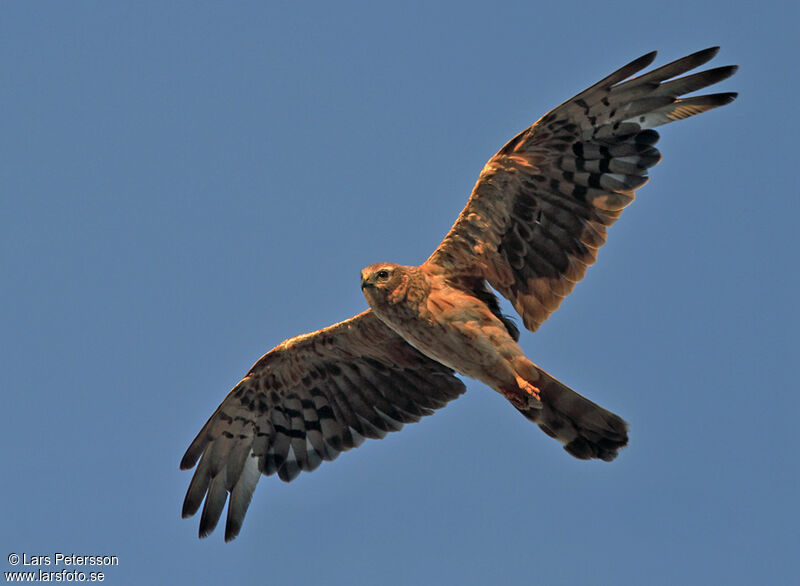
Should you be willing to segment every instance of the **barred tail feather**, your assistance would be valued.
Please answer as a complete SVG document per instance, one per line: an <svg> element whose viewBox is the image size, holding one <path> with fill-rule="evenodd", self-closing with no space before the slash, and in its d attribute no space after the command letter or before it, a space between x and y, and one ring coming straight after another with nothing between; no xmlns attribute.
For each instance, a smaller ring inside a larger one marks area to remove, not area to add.
<svg viewBox="0 0 800 586"><path fill-rule="evenodd" d="M535 409L520 410L525 417L537 424L545 433L561 442L568 453L579 459L600 459L604 461L612 461L617 457L619 450L628 444L628 425L623 419L582 396L544 371L537 367L540 377L537 385L540 390L542 408Z"/></svg>

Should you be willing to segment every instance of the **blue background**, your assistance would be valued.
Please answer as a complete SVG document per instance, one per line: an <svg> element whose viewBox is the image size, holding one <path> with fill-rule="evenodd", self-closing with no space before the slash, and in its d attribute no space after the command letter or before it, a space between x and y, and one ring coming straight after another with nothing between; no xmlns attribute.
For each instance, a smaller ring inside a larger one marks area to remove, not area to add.
<svg viewBox="0 0 800 586"><path fill-rule="evenodd" d="M119 555L120 566L106 569L107 584L422 584L791 584L798 571L798 338L797 3L693 2L230 3L4 2L0 26L0 202L2 449L0 569L7 570L6 553ZM382 260L417 265L436 246L462 207L483 164L505 141L562 101L644 52L660 48L659 64L716 43L724 47L713 65L741 64L741 71L714 91L741 91L733 105L661 129L663 161L614 229L595 269L537 334L523 333L522 345L533 361L631 422L631 444L613 464L575 461L485 386L470 380L467 395L427 420L350 453L291 484L262 478L239 539L224 545L221 530L198 542L197 519L180 520L180 507L191 473L177 470L184 449L226 393L261 354L284 339L347 318L366 307L357 283L361 267Z"/></svg>

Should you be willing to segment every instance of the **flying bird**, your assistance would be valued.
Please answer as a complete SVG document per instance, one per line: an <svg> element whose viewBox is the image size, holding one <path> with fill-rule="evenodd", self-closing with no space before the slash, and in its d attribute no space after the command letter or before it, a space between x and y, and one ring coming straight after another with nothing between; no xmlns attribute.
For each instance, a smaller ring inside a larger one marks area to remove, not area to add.
<svg viewBox="0 0 800 586"><path fill-rule="evenodd" d="M286 340L264 355L224 399L188 448L181 462L181 469L196 468L183 504L183 517L193 516L205 500L199 526L200 537L206 537L216 526L228 501L225 541L238 535L259 477L275 474L287 482L371 438L380 438L439 409L466 391L456 373L480 380L499 393L575 458L611 461L628 442L626 421L582 396L531 362L517 344L520 334L513 321L502 313L493 289L511 302L527 330L535 331L560 304L595 261L609 229L648 178L648 169L660 161L655 128L732 102L737 94L728 92L680 98L730 77L737 66L719 67L679 77L713 58L719 47L701 51L632 78L654 61L656 52L643 55L557 107L509 141L483 168L467 204L442 242L420 267L378 262L361 270L361 287L370 309L340 323Z"/></svg>

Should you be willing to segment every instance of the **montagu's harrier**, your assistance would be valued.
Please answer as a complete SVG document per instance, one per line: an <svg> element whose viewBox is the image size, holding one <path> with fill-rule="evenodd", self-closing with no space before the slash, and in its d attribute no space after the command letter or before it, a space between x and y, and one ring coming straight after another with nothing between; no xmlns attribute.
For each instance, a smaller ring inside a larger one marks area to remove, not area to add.
<svg viewBox="0 0 800 586"><path fill-rule="evenodd" d="M559 106L508 142L483 168L468 203L439 247L418 268L378 262L361 272L361 287L370 308L344 322L284 341L261 358L227 396L190 445L180 464L186 470L198 464L183 504L183 517L194 515L205 499L199 530L201 538L213 531L228 500L225 540L233 539L239 532L259 476L276 474L287 482L371 438L379 438L442 407L466 390L457 373L478 379L506 397L514 407L577 458L613 460L628 441L626 421L573 391L526 358L518 345L519 332L510 319L502 314L491 287L511 302L528 330L534 331L548 318L595 260L609 228L634 198L634 190L646 183L648 169L660 161L655 127L698 114L733 101L737 94L721 93L683 98L679 97L719 82L736 72L735 65L677 77L709 61L719 49L711 47L631 79L654 60L655 52L642 56Z"/></svg>

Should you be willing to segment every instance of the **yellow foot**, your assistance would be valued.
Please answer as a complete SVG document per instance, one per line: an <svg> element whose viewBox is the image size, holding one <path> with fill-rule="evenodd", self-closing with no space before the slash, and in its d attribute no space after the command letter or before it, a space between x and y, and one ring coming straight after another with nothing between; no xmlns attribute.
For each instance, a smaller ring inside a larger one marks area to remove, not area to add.
<svg viewBox="0 0 800 586"><path fill-rule="evenodd" d="M504 389L505 395L512 404L519 409L524 410L541 407L540 389L530 383L517 375L516 379L517 387L510 389Z"/></svg>
<svg viewBox="0 0 800 586"><path fill-rule="evenodd" d="M520 389L533 398L537 402L541 402L540 389L530 383L517 375L516 379Z"/></svg>

